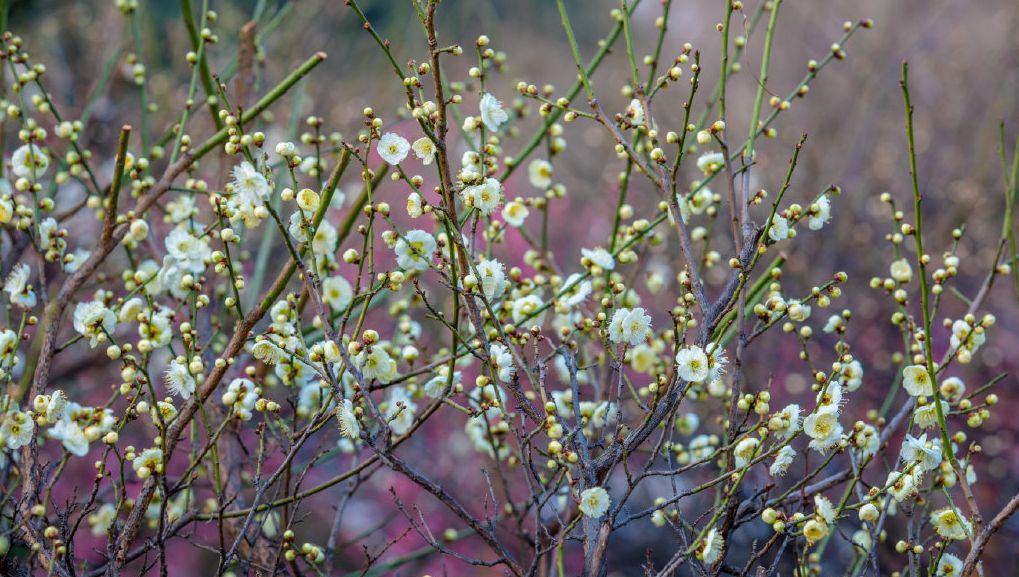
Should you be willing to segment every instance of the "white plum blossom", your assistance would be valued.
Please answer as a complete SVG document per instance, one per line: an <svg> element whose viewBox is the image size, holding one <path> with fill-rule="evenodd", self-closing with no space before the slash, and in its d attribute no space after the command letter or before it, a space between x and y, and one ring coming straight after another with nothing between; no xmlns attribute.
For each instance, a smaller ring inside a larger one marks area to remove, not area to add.
<svg viewBox="0 0 1019 577"><path fill-rule="evenodd" d="M411 147L418 159L421 160L423 165L429 165L433 162L436 152L436 148L434 142L427 136L415 140Z"/></svg>
<svg viewBox="0 0 1019 577"><path fill-rule="evenodd" d="M785 475L789 467L795 459L797 452L790 446L785 444L778 452L775 457L775 460L769 468L769 474L775 477Z"/></svg>
<svg viewBox="0 0 1019 577"><path fill-rule="evenodd" d="M741 468L747 466L753 459L756 455L760 442L756 437L746 437L737 443L733 451L734 462L737 468Z"/></svg>
<svg viewBox="0 0 1019 577"><path fill-rule="evenodd" d="M18 449L32 441L35 426L34 422L28 413L23 412L16 410L11 410L3 415L3 421L0 427L0 434L7 449L14 450Z"/></svg>
<svg viewBox="0 0 1019 577"><path fill-rule="evenodd" d="M481 119L486 128L493 132L497 131L500 125L508 120L508 114L503 110L500 102L491 94L486 92L481 97L479 106Z"/></svg>
<svg viewBox="0 0 1019 577"><path fill-rule="evenodd" d="M611 341L618 344L625 343L634 346L644 343L652 331L651 326L652 319L641 306L633 309L621 308L616 310L610 322L608 333Z"/></svg>
<svg viewBox="0 0 1019 577"><path fill-rule="evenodd" d="M581 252L583 257L588 260L591 264L599 267L604 270L613 270L615 267L615 260L611 253L603 248L599 247L592 250L588 249L582 249Z"/></svg>
<svg viewBox="0 0 1019 577"><path fill-rule="evenodd" d="M350 283L343 276L337 275L326 278L322 282L322 299L330 308L335 313L346 311L353 299L353 289Z"/></svg>
<svg viewBox="0 0 1019 577"><path fill-rule="evenodd" d="M529 214L529 210L524 202L516 200L508 203L504 206L501 214L504 221L511 226L521 228Z"/></svg>
<svg viewBox="0 0 1019 577"><path fill-rule="evenodd" d="M724 538L714 526L707 534L701 547L698 552L698 556L706 565L710 566L715 564L720 559L723 546L724 546Z"/></svg>
<svg viewBox="0 0 1019 577"><path fill-rule="evenodd" d="M12 157L11 162L12 170L15 176L23 178L37 179L43 176L48 168L50 160L46 152L34 144L25 144L15 150Z"/></svg>
<svg viewBox="0 0 1019 577"><path fill-rule="evenodd" d="M919 365L913 365L903 368L903 379L902 384L906 391L912 396L930 396L934 394L934 385L926 367Z"/></svg>
<svg viewBox="0 0 1019 577"><path fill-rule="evenodd" d="M394 250L397 256L397 262L399 266L407 270L423 271L428 269L433 254L438 244L432 235L422 230L411 230L397 241Z"/></svg>
<svg viewBox="0 0 1019 577"><path fill-rule="evenodd" d="M596 519L605 515L611 503L611 499L607 491L601 487L591 487L581 492L579 508L584 515Z"/></svg>
<svg viewBox="0 0 1019 577"><path fill-rule="evenodd" d="M768 230L768 237L773 241L777 242L788 239L791 235L791 231L788 220L783 216L776 214L773 219L771 225Z"/></svg>
<svg viewBox="0 0 1019 577"><path fill-rule="evenodd" d="M8 293L10 302L24 309L30 309L36 306L37 301L36 296L29 282L31 271L30 267L24 263L20 263L14 267L8 276L4 284L3 290Z"/></svg>
<svg viewBox="0 0 1019 577"><path fill-rule="evenodd" d="M905 258L901 258L891 263L890 268L890 275L895 281L901 284L906 284L910 282L912 278L912 269L909 261Z"/></svg>
<svg viewBox="0 0 1019 577"><path fill-rule="evenodd" d="M964 566L963 561L958 557L949 553L944 553L938 563L936 574L937 577L961 577Z"/></svg>
<svg viewBox="0 0 1019 577"><path fill-rule="evenodd" d="M489 355L496 372L497 377L500 382L509 382L512 378L516 371L513 361L512 355L506 346L498 343L492 343L489 349Z"/></svg>
<svg viewBox="0 0 1019 577"><path fill-rule="evenodd" d="M725 164L725 156L719 152L713 152L709 153L706 153L700 156L697 161L697 166L707 177L717 172L723 168Z"/></svg>
<svg viewBox="0 0 1019 577"><path fill-rule="evenodd" d="M645 116L644 112L644 108L639 99L633 98L626 108L626 114L629 118L630 123L635 126L639 126L643 125Z"/></svg>
<svg viewBox="0 0 1019 577"><path fill-rule="evenodd" d="M810 447L820 452L824 453L838 443L844 430L839 422L837 413L827 410L820 410L806 417L803 422L803 431L811 438Z"/></svg>
<svg viewBox="0 0 1019 577"><path fill-rule="evenodd" d="M831 217L831 207L830 200L827 195L821 195L818 199L811 207L811 211L808 220L808 229L815 231L821 230Z"/></svg>
<svg viewBox="0 0 1019 577"><path fill-rule="evenodd" d="M90 301L77 304L73 315L73 326L76 331L83 336L89 338L90 344L93 349L100 342L106 340L108 334L114 331L116 323L116 314L100 301Z"/></svg>
<svg viewBox="0 0 1019 577"><path fill-rule="evenodd" d="M256 392L256 385L250 380L246 378L236 378L231 381L221 399L224 404L231 408L233 414L242 420L248 420L252 418L255 405L258 399L258 395Z"/></svg>
<svg viewBox="0 0 1019 577"><path fill-rule="evenodd" d="M543 190L547 189L552 184L553 170L552 164L546 160L540 159L533 159L528 166L528 171L529 181L531 185L538 189Z"/></svg>
<svg viewBox="0 0 1019 577"><path fill-rule="evenodd" d="M354 413L352 403L350 399L344 399L338 404L336 412L340 434L348 439L355 440L359 437L360 431L360 425Z"/></svg>
<svg viewBox="0 0 1019 577"><path fill-rule="evenodd" d="M492 214L497 207L502 203L503 195L502 186L498 179L492 178L487 178L483 183L467 187L462 192L464 203L477 209L480 214L487 216Z"/></svg>
<svg viewBox="0 0 1019 577"><path fill-rule="evenodd" d="M194 377L189 370L188 364L185 358L176 358L171 361L166 370L164 375L164 379L167 389L170 393L178 396L186 400L195 392L196 386L196 382Z"/></svg>
<svg viewBox="0 0 1019 577"><path fill-rule="evenodd" d="M493 301L500 298L504 294L507 284L503 263L493 259L491 260L486 260L477 265L478 282L486 299Z"/></svg>
<svg viewBox="0 0 1019 577"><path fill-rule="evenodd" d="M397 435L401 435L407 432L414 423L417 407L410 395L403 387L394 387L390 393L387 403L387 407L383 415L393 433Z"/></svg>
<svg viewBox="0 0 1019 577"><path fill-rule="evenodd" d="M403 137L398 134L390 132L381 136L377 144L377 152L389 165L397 165L405 159L411 148L410 143Z"/></svg>
<svg viewBox="0 0 1019 577"><path fill-rule="evenodd" d="M710 370L708 357L704 350L695 345L689 345L678 350L675 358L678 374L684 381L696 383L705 381L710 376Z"/></svg>
<svg viewBox="0 0 1019 577"><path fill-rule="evenodd" d="M939 443L928 441L926 432L918 437L913 437L907 433L903 441L901 452L901 457L904 463L916 463L923 471L930 471L935 469L941 464L942 458L942 449Z"/></svg>

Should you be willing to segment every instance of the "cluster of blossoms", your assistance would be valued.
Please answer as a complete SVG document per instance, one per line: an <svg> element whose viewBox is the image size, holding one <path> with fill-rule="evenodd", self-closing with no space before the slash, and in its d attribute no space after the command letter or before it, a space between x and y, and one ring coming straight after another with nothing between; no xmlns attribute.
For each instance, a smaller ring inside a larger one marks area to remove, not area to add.
<svg viewBox="0 0 1019 577"><path fill-rule="evenodd" d="M70 575L68 515L78 515L111 554L95 569L113 574L154 550L166 570L165 541L188 538L192 524L217 522L223 567L251 567L235 553L243 542L319 573L333 554L346 505L337 506L329 543L298 542L304 504L342 486L344 504L386 469L415 485L449 511L442 540L478 539L495 561L452 555L471 565L498 565L518 577L577 548L589 576L614 565L613 536L632 523L648 524L656 546L679 543L663 575L688 562L711 574L774 554L773 573L787 550L800 577L823 574L825 547L844 547L854 576L878 562L892 566L927 564L939 577L963 575L966 544L978 552L989 537L972 496L980 445L960 429L985 424L999 399L985 385L967 390L962 369L978 360L996 317L979 313L984 296L971 299L962 318L949 318L939 307L959 269L958 232L936 271L924 251L918 188L912 224L885 194L895 225L889 278L872 278L871 287L890 296L906 350L894 354L895 376L867 368L850 336L851 310L828 314L850 280L842 271L801 295L790 291L783 253L829 224L840 187L805 194L790 185L804 140L800 139L778 192L750 189L758 139L777 137L776 121L829 63L847 58L842 44L870 21L844 24L842 37L787 98L772 97L765 117L762 79L745 141L736 136L716 98L693 120L703 69L697 49L686 43L669 63L662 49L671 2L664 2L656 56L645 59L649 81L639 82L627 8L613 11L613 43L622 33L633 72L622 89L628 103L611 115L599 103L561 0L558 5L580 74L572 94L587 93L588 107L554 87L518 82L515 96L498 81L507 59L482 35L474 43L478 63L462 82L441 74L441 62L464 55L463 47L436 48L433 1L421 13L429 54L402 67L354 0L347 3L389 58L407 99L399 123L365 107L354 139L323 133L324 119L311 115L299 140L270 142L261 114L326 57L317 53L258 101L237 101L224 83L206 98L215 130L203 142L190 110L215 37L216 13L207 10L187 61L194 71L188 105L159 142L125 125L109 171L98 172L79 122L62 120L19 38L5 34L3 57L18 75L3 112L21 128L0 184L0 224L14 241L4 248L6 311L0 333L0 378L6 386L0 409L0 480L21 486L19 501L0 506L5 530L32 545L32 562ZM585 122L609 135L621 172L607 237L570 252L549 244L549 220L573 200L567 188L565 123ZM90 499L64 514L49 497L64 470L89 456L97 469ZM115 384L95 406L56 375L74 350ZM430 464L467 455L483 469L478 479L442 479ZM437 555L451 551L432 536L435 523L409 511L394 488L395 507ZM778 366L751 347L762 337L798 350L802 365ZM849 395L887 390L881 410L850 412ZM757 517L775 533L765 549L740 550L758 534L741 529ZM811 393L796 399L770 383L804 373ZM664 94L686 100L682 122L654 113ZM769 43L781 2L763 2L754 24L767 12ZM303 473L327 463L329 479L307 489ZM718 78L721 95L748 40L741 35L733 62ZM536 109L539 126L532 141L513 146ZM985 284L1013 272L999 252ZM212 151L223 151L219 175L197 163ZM727 47L730 21L744 3L729 0L722 34ZM136 61L132 74L145 99L145 67ZM896 534L896 560L877 550ZM126 18L136 18L137 3L117 1ZM482 521L471 512L482 498L488 517ZM441 443L425 438L433 424L442 431ZM64 190L85 195L77 204L65 200Z"/></svg>

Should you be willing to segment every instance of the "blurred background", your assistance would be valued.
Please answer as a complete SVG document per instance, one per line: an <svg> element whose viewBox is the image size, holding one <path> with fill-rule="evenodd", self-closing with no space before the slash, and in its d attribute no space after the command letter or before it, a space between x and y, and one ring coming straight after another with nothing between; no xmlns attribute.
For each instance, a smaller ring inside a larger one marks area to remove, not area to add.
<svg viewBox="0 0 1019 577"><path fill-rule="evenodd" d="M911 201L899 77L902 60L910 61L921 188L925 196L926 238L933 256L951 248L951 229L965 225L957 289L972 298L992 264L1002 223L1004 184L999 153L999 126L1003 121L1009 153L1019 125L1019 5L1013 0L915 0L787 1L782 6L768 89L784 96L802 79L809 59L821 59L841 35L842 22L873 18L874 29L860 31L844 46L849 58L826 67L807 95L778 119L776 139L761 143L755 184L775 192L779 188L792 147L802 133L809 134L789 198L803 203L830 184L840 185L844 194L833 202L833 220L821 233L803 234L789 249L783 288L800 295L842 269L851 279L835 307L853 309L849 338L866 367L864 386L850 398L848 423L881 404L894 375L891 353L902 350L901 337L887 320L895 308L889 297L866 286L871 276L885 277L894 251L884 236L894 228L879 195L887 190L907 211ZM140 1L137 33L111 1L9 1L8 28L25 38L25 48L48 67L48 86L68 117L77 118L89 106L88 145L99 152L112 150L120 124L137 119L139 103L127 55L137 50L148 68L148 96L159 108L149 118L153 139L175 122L191 76L183 56L191 47L177 1ZM308 113L324 117L326 128L353 140L362 123L361 110L370 105L397 129L402 93L381 53L343 1L216 1L218 45L209 52L214 74L232 67L240 27L257 15L265 89L315 51L326 51L330 58L274 110L277 121L269 142L296 137ZM488 89L507 103L516 99L516 81L556 85L557 95L566 90L575 70L552 0L444 0L441 5L440 44L462 43L467 56L476 36L484 32L507 57L505 72L489 79ZM994 313L999 321L972 365L956 372L972 389L1004 371L1010 373L997 390L1004 402L985 426L984 457L978 463L978 500L983 511L996 511L1019 487L1019 426L1010 411L1019 409L1014 375L1019 371L1019 321L1015 287L1006 279L995 286L981 311ZM575 271L578 249L603 244L609 232L621 165L601 129L581 120L564 128L569 147L556 161L556 177L570 192L555 208L549 242ZM675 0L661 57L669 62L687 41L702 52L702 90L694 109L696 116L717 76L719 34L714 30L724 11L719 0ZM804 402L812 397L794 340L755 343L748 370L752 383L774 378L778 406L788 398ZM428 50L410 2L362 0L367 16L392 46L397 61L422 60ZM391 484L415 499L415 490L383 472L352 505L345 540L391 516L393 521L368 542L377 547L406 527L405 520L392 513ZM612 25L613 0L567 0L584 57L592 56ZM660 562L677 546L664 536L659 544L649 540L646 530L623 531L614 543L612 573L638 576L648 548ZM755 87L762 33L748 42L743 70L730 85L730 130L745 135ZM629 100L619 90L628 77L624 51L614 50L592 79L604 109L620 112ZM989 570L1000 575L1019 572L1019 521L1012 520L988 548ZM428 453L428 472L453 478L463 466L473 477L475 456L465 439L453 436L446 451ZM657 0L643 0L633 15L638 55L652 53L661 6ZM675 126L688 91L685 80L655 100L658 122ZM326 534L335 495L325 492L310 504L304 532ZM393 570L405 575L447 571L451 575L482 575L481 570L423 560ZM638 213L657 205L657 194L637 177L629 197ZM519 123L521 136L503 140L504 153L513 155L534 131L534 114ZM507 196L533 195L522 170L507 183ZM462 81L475 58L452 59L446 73ZM364 558L357 547L347 546L341 568L355 572ZM945 295L942 314L956 319L966 308L962 300ZM642 262L668 266L676 258L671 245ZM391 550L392 557L416 550L422 544L412 535ZM442 515L439 504L424 495L416 502L427 514ZM405 192L395 187L381 192L401 208ZM851 552L844 542L835 547L835 560ZM204 554L198 551L193 561L201 567ZM935 334L947 343L947 330Z"/></svg>

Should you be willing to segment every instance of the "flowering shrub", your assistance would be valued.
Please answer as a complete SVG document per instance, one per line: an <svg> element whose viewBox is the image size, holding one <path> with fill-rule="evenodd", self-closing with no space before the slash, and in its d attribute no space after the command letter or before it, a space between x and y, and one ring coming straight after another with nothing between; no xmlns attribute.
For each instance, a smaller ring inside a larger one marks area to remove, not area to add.
<svg viewBox="0 0 1019 577"><path fill-rule="evenodd" d="M625 0L594 57L580 50L569 15L580 3L555 0L578 76L566 91L506 80L507 57L483 34L470 49L441 43L439 0L413 0L427 44L395 46L380 36L356 0L345 2L392 67L394 91L406 100L401 123L365 107L356 136L344 138L321 118L309 115L301 138L274 138L273 106L327 58L316 52L255 98L257 36L245 26L231 71L213 75L209 55L220 43L216 12L182 2L193 43L187 99L155 137L157 110L147 104L146 68L134 55L132 72L144 105L111 151L89 150L81 137L88 123L64 117L25 41L10 32L2 36L5 76L4 126L11 127L0 200L6 317L0 335L0 376L6 384L0 420L3 572L52 575L185 574L183 550L209 556L203 575L391 574L406 566L455 574L566 575L644 574L821 575L981 575L983 549L1019 506L1019 496L992 513L977 504L981 446L973 434L990 416L1003 375L983 384L964 380L996 323L983 301L998 279L1019 289L1013 212L1019 178L1019 148L1007 166L1002 233L976 294L958 287L960 228L951 239L925 238L907 66L901 80L913 188L880 196L889 216L888 245L864 256L888 259L888 276L861 283L842 272L787 282L786 255L838 217L839 185L802 189L793 179L807 136L792 142L785 165L769 163L757 151L824 71L847 57L845 45L870 20L844 23L842 35L785 97L767 82L782 0L722 3L721 54L705 55L687 43L676 56L662 53L672 1L664 0L656 39L637 39ZM621 172L615 192L590 196L604 209L608 237L574 255L548 242L553 208L568 192L557 179L566 123L585 123L611 142ZM852 312L837 305L847 291L878 290L894 307L891 322L902 338L892 382L871 376L855 342ZM773 363L753 351L762 340L791 343L802 364L780 369L807 376L813 393L794 400L772 391ZM764 36L750 109L732 107L728 83L742 68L748 38ZM612 80L595 74L609 56L626 59L625 108L611 111L597 96ZM648 551L641 567L624 565L614 544L634 532ZM847 404L863 386L888 391L883 405L849 412ZM356 535L346 528L367 504L393 516ZM713 90L700 85L709 60L719 68ZM969 311L948 317L946 299L962 301ZM137 2L117 0L126 19L136 18ZM652 56L637 59L637 43L655 46ZM454 71L463 58L472 62L465 78ZM94 379L113 385L95 399ZM419 55L401 64L397 52Z"/></svg>

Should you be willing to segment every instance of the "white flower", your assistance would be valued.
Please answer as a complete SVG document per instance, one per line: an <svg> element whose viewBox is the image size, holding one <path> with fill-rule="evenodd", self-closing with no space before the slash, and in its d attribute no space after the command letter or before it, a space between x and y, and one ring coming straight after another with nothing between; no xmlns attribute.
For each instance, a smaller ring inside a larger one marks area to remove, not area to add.
<svg viewBox="0 0 1019 577"><path fill-rule="evenodd" d="M706 380L710 382L720 379L724 373L724 368L728 361L725 355L724 349L717 343L709 343L706 347L706 352L708 359L709 374Z"/></svg>
<svg viewBox="0 0 1019 577"><path fill-rule="evenodd" d="M914 421L916 425L922 428L929 429L934 428L938 426L937 410L934 402L932 402L917 408L914 412ZM947 414L949 407L948 403L941 399L942 414Z"/></svg>
<svg viewBox="0 0 1019 577"><path fill-rule="evenodd" d="M719 171L724 167L725 157L721 152L710 152L700 156L697 161L697 166L707 177Z"/></svg>
<svg viewBox="0 0 1019 577"><path fill-rule="evenodd" d="M942 398L954 401L960 399L966 390L965 384L960 378L952 376L943 380L939 386Z"/></svg>
<svg viewBox="0 0 1019 577"><path fill-rule="evenodd" d="M54 438L61 441L65 449L71 454L81 457L87 455L89 448L89 443L82 428L73 420L66 419L62 419L51 428L50 433Z"/></svg>
<svg viewBox="0 0 1019 577"><path fill-rule="evenodd" d="M237 415L241 420L249 420L253 415L252 411L254 408L258 398L255 385L251 380L244 378L236 378L231 381L221 399L225 405L231 407L233 414Z"/></svg>
<svg viewBox="0 0 1019 577"><path fill-rule="evenodd" d="M428 165L433 162L436 152L435 144L429 137L421 137L412 143L412 148L417 158L421 160L423 165Z"/></svg>
<svg viewBox="0 0 1019 577"><path fill-rule="evenodd" d="M961 576L964 565L960 558L952 554L944 553L941 558L938 565L936 575L939 577L957 577Z"/></svg>
<svg viewBox="0 0 1019 577"><path fill-rule="evenodd" d="M522 226L529 214L529 210L524 203L518 200L507 203L504 207L501 214L505 222L510 225L518 228Z"/></svg>
<svg viewBox="0 0 1019 577"><path fill-rule="evenodd" d="M234 167L232 171L234 193L247 200L255 200L264 201L268 200L271 194L271 189L268 182L263 174L261 174L249 161L243 161L242 163Z"/></svg>
<svg viewBox="0 0 1019 577"><path fill-rule="evenodd" d="M615 266L615 260L611 253L603 248L599 247L593 250L585 249L581 250L582 256L587 259L590 263L599 267L605 270L613 270Z"/></svg>
<svg viewBox="0 0 1019 577"><path fill-rule="evenodd" d="M815 517L815 518L809 520L803 527L803 534L807 541L808 545L812 545L822 539L829 534L829 527L824 521Z"/></svg>
<svg viewBox="0 0 1019 577"><path fill-rule="evenodd" d="M842 374L847 391L852 392L858 390L862 383L863 373L863 367L859 360L854 360L849 363L843 365Z"/></svg>
<svg viewBox="0 0 1019 577"><path fill-rule="evenodd" d="M773 431L781 435L785 440L790 438L800 429L800 414L801 410L798 404L790 404L774 415L769 419L768 426L769 430Z"/></svg>
<svg viewBox="0 0 1019 577"><path fill-rule="evenodd" d="M701 560L708 566L714 565L720 558L722 549L724 545L724 540L723 536L719 534L716 528L712 528L708 533L705 538L702 546L698 553Z"/></svg>
<svg viewBox="0 0 1019 577"><path fill-rule="evenodd" d="M596 519L602 517L607 512L611 502L608 492L603 487L591 487L581 492L580 499L579 508L584 515Z"/></svg>
<svg viewBox="0 0 1019 577"><path fill-rule="evenodd" d="M942 451L940 443L928 442L926 432L917 438L912 436L907 433L903 442L900 454L903 461L908 464L913 463L917 463L923 471L930 471L938 468L942 460Z"/></svg>
<svg viewBox="0 0 1019 577"><path fill-rule="evenodd" d="M424 206L422 197L416 192L412 192L408 197L406 206L407 214L412 218L418 218L424 214Z"/></svg>
<svg viewBox="0 0 1019 577"><path fill-rule="evenodd" d="M811 438L810 447L822 453L834 446L840 440L843 429L839 422L837 413L825 410L821 410L810 415L804 419L803 426L804 432Z"/></svg>
<svg viewBox="0 0 1019 577"><path fill-rule="evenodd" d="M502 187L500 181L494 178L488 178L481 184L467 187L461 192L464 203L475 208L483 215L489 215L501 204L503 197Z"/></svg>
<svg viewBox="0 0 1019 577"><path fill-rule="evenodd" d="M572 273L563 283L564 288L560 295L561 300L567 307L572 308L576 307L583 303L592 292L592 282L582 279L581 275L577 273Z"/></svg>
<svg viewBox="0 0 1019 577"><path fill-rule="evenodd" d="M909 473L895 471L891 471L888 476L885 487L897 502L902 502L911 495L915 487L915 478Z"/></svg>
<svg viewBox="0 0 1019 577"><path fill-rule="evenodd" d="M937 533L943 538L957 540L965 540L968 536L972 534L972 527L969 521L964 517L959 514L951 507L948 507L935 511L931 515L931 523L934 527Z"/></svg>
<svg viewBox="0 0 1019 577"><path fill-rule="evenodd" d="M276 365L286 353L277 345L266 337L265 339L257 340L251 347L251 353L257 359L269 365Z"/></svg>
<svg viewBox="0 0 1019 577"><path fill-rule="evenodd" d="M960 319L953 322L952 327L951 346L953 350L958 350L961 348L970 352L975 352L986 340L986 333L982 330L974 330L974 327L964 320ZM960 362L964 357L960 355Z"/></svg>
<svg viewBox="0 0 1019 577"><path fill-rule="evenodd" d="M113 332L116 322L116 315L100 301L90 301L77 304L73 316L73 326L78 333L90 339L90 344L93 349L100 342L106 339L106 335Z"/></svg>
<svg viewBox="0 0 1019 577"><path fill-rule="evenodd" d="M639 99L633 98L626 109L626 114L629 118L632 125L636 126L640 126L644 124L644 109Z"/></svg>
<svg viewBox="0 0 1019 577"><path fill-rule="evenodd" d="M165 372L164 379L168 391L172 394L179 396L185 400L190 398L191 394L195 392L196 384L194 377L190 372L186 360L173 359L168 366Z"/></svg>
<svg viewBox="0 0 1019 577"><path fill-rule="evenodd" d="M680 195L679 199L683 201L681 204L681 209L685 207L690 213L697 215L703 214L708 207L710 207L714 200L714 195L712 191L706 187L704 187L692 193L685 200Z"/></svg>
<svg viewBox="0 0 1019 577"><path fill-rule="evenodd" d="M906 258L901 258L891 263L890 268L890 276L896 281L901 284L905 284L910 282L912 278L912 270L910 264Z"/></svg>
<svg viewBox="0 0 1019 577"><path fill-rule="evenodd" d="M360 432L360 426L354 413L352 403L350 399L344 399L338 406L336 412L340 434L345 437L355 441L358 437Z"/></svg>
<svg viewBox="0 0 1019 577"><path fill-rule="evenodd" d="M768 470L771 476L781 476L785 475L796 456L796 451L791 447L787 445L782 447L776 455L775 460Z"/></svg>
<svg viewBox="0 0 1019 577"><path fill-rule="evenodd" d="M840 315L831 315L823 329L826 334L829 334L837 331L845 327L845 323L843 317Z"/></svg>
<svg viewBox="0 0 1019 577"><path fill-rule="evenodd" d="M49 157L43 150L34 144L25 144L14 151L11 162L13 171L16 176L24 178L37 179L41 177L46 171L49 165Z"/></svg>
<svg viewBox="0 0 1019 577"><path fill-rule="evenodd" d="M56 390L52 395L40 395L35 399L34 407L37 413L42 415L48 423L56 423L63 419L67 411L68 403L66 395L60 390Z"/></svg>
<svg viewBox="0 0 1019 577"><path fill-rule="evenodd" d="M528 166L528 172L530 184L536 188L543 190L547 189L552 184L553 168L551 163L542 159L533 159Z"/></svg>
<svg viewBox="0 0 1019 577"><path fill-rule="evenodd" d="M477 265L478 282L486 299L493 301L499 298L504 294L507 284L506 278L504 270L504 265L498 261L494 260L487 260Z"/></svg>
<svg viewBox="0 0 1019 577"><path fill-rule="evenodd" d="M394 249L396 253L398 265L405 269L422 271L427 269L437 245L435 239L428 233L422 230L412 230L397 241Z"/></svg>
<svg viewBox="0 0 1019 577"><path fill-rule="evenodd" d="M165 243L168 254L173 259L174 263L183 269L194 274L199 274L204 270L205 264L211 257L211 250L206 239L195 237L187 228L179 227L168 233Z"/></svg>
<svg viewBox="0 0 1019 577"><path fill-rule="evenodd" d="M612 342L619 343L627 343L634 346L644 343L651 333L651 325L652 319L650 315L646 314L644 308L638 307L633 309L623 308L617 309L611 320L609 328L609 337Z"/></svg>
<svg viewBox="0 0 1019 577"><path fill-rule="evenodd" d="M137 455L132 463L132 467L139 478L143 480L155 473L161 473L163 469L163 454L160 448L155 447L146 449Z"/></svg>
<svg viewBox="0 0 1019 577"><path fill-rule="evenodd" d="M27 413L15 410L7 413L3 418L3 423L0 427L0 433L6 445L7 449L14 450L26 445L32 441L35 423Z"/></svg>
<svg viewBox="0 0 1019 577"><path fill-rule="evenodd" d="M756 437L747 437L738 442L733 451L734 460L736 468L741 468L749 464L753 459L757 452L760 442Z"/></svg>
<svg viewBox="0 0 1019 577"><path fill-rule="evenodd" d="M827 195L823 195L811 206L811 210L808 222L809 229L815 231L820 230L829 219L831 215L830 206L830 201Z"/></svg>
<svg viewBox="0 0 1019 577"><path fill-rule="evenodd" d="M397 165L405 159L411 147L408 141L401 136L395 133L385 133L379 140L377 146L377 152L389 165Z"/></svg>
<svg viewBox="0 0 1019 577"><path fill-rule="evenodd" d="M395 387L390 394L384 415L393 433L400 435L408 431L414 422L417 405L413 402L409 393L403 387Z"/></svg>
<svg viewBox="0 0 1019 577"><path fill-rule="evenodd" d="M343 277L338 275L326 278L322 282L322 298L328 305L333 312L339 313L347 310L353 299L353 290L351 284Z"/></svg>
<svg viewBox="0 0 1019 577"><path fill-rule="evenodd" d="M31 271L30 267L26 263L22 263L15 266L7 278L4 285L4 291L9 294L11 303L26 309L34 308L37 301L36 296L29 283Z"/></svg>
<svg viewBox="0 0 1019 577"><path fill-rule="evenodd" d="M921 365L906 366L903 370L903 386L908 393L912 396L930 396L934 393L932 380L926 368Z"/></svg>
<svg viewBox="0 0 1019 577"><path fill-rule="evenodd" d="M659 357L658 353L649 345L642 343L631 349L629 355L630 367L634 370L640 373L650 373L653 369Z"/></svg>
<svg viewBox="0 0 1019 577"><path fill-rule="evenodd" d="M790 229L788 221L785 217L776 214L773 219L768 231L768 235L771 240L777 242L790 238Z"/></svg>
<svg viewBox="0 0 1019 577"><path fill-rule="evenodd" d="M366 381L374 379L378 379L381 383L386 383L397 377L397 370L396 361L392 359L382 346L376 345L370 348L370 353L368 348L361 351L354 359L354 361L362 372L362 376Z"/></svg>
<svg viewBox="0 0 1019 577"><path fill-rule="evenodd" d="M793 300L789 300L786 304L787 313L790 319L796 322L805 322L810 316L813 308L804 303Z"/></svg>
<svg viewBox="0 0 1019 577"><path fill-rule="evenodd" d="M502 382L509 382L512 378L516 371L513 361L513 357L506 346L498 343L494 343L490 345L489 353L491 361L494 365L498 380Z"/></svg>
<svg viewBox="0 0 1019 577"><path fill-rule="evenodd" d="M315 191L309 188L303 188L296 194L296 203L301 210L307 213L311 213L315 211L319 208L321 201L320 195Z"/></svg>
<svg viewBox="0 0 1019 577"><path fill-rule="evenodd" d="M494 96L487 92L482 95L480 102L480 113L482 121L487 129L494 132L497 131L500 125L508 120L508 114L502 109L501 104Z"/></svg>
<svg viewBox="0 0 1019 577"><path fill-rule="evenodd" d="M437 370L437 374L428 381L422 387L426 395L432 398L437 398L441 396L445 393L447 387L450 383L448 376L448 366L444 365ZM454 370L452 382L454 386L462 382L462 373Z"/></svg>
<svg viewBox="0 0 1019 577"><path fill-rule="evenodd" d="M708 358L705 352L699 347L695 345L692 345L681 348L676 354L675 361L676 361L678 374L683 380L696 383L701 382L708 378L710 371Z"/></svg>
<svg viewBox="0 0 1019 577"><path fill-rule="evenodd" d="M823 519L826 524L830 525L834 523L836 516L836 511L831 501L825 496L817 493L814 497L815 507L815 513Z"/></svg>

